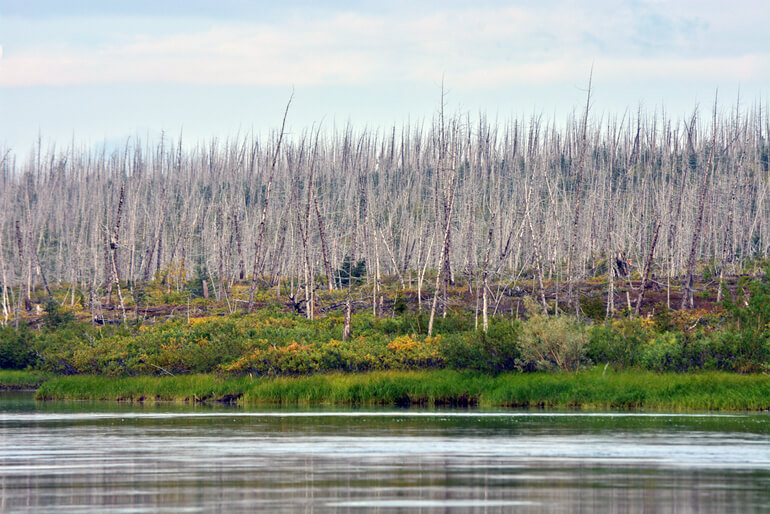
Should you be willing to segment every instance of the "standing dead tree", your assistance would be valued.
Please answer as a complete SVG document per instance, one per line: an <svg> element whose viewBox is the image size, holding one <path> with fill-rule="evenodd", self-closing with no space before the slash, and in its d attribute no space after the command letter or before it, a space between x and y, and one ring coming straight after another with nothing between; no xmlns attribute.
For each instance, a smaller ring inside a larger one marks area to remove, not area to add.
<svg viewBox="0 0 770 514"><path fill-rule="evenodd" d="M583 176L586 154L588 145L587 140L588 117L590 108L592 77L592 72L590 73L585 108L583 115L581 135L580 136L580 153L575 188L575 195L576 195L571 235L567 258L568 299L568 303L577 313L579 310L579 303L573 294L574 276L573 269L578 239L578 233L580 226L580 217L582 201Z"/></svg>
<svg viewBox="0 0 770 514"><path fill-rule="evenodd" d="M258 273L260 269L260 256L263 251L263 243L270 198L270 194L273 182L276 167L281 148L281 144L284 136L286 119L293 97L293 92L286 106L276 146L271 164L263 202L262 212L258 229L257 239L255 243L255 247L254 262L248 301L247 312L253 312L258 277Z"/></svg>
<svg viewBox="0 0 770 514"><path fill-rule="evenodd" d="M0 155L0 255L5 263L1 287L9 320L48 296L45 283L61 302L60 289L74 309L80 301L97 309L106 289L116 311L119 296L142 304L154 274L167 290L181 291L194 268L230 310L245 308L264 278L279 301L285 301L284 284L312 299L319 275L323 289L348 285L335 279L336 269L366 261L366 285L352 284L353 308L357 289L371 293L373 311L382 315L388 278L394 279L424 314L433 308L435 317L451 307L453 288L448 287L453 269L463 290L477 297L479 329L483 324L485 268L490 319L505 304L518 276L524 278L545 309L554 312L567 301L574 308L582 289L579 281L589 276L605 281L610 316L623 292L632 312L639 294L637 278L629 285L632 259L643 282L651 279L658 261L649 257L660 255L669 282L680 282L693 263L721 262L721 282L728 282L728 269L738 270L770 252L770 187L766 180L768 147L766 111L755 108L717 117L714 135L699 138L700 118L684 123L638 112L638 119L598 124L586 118L583 102L575 117L564 124L533 118L490 124L482 115L476 128L466 115L446 116L398 128L361 133L349 128L311 132L317 139L288 138L285 112L281 128L264 141L253 136L183 145L163 138L157 143L133 141L125 149L85 148L43 149L38 142L26 161ZM125 182L118 240L115 231L121 184ZM611 275L618 250L622 252L623 277ZM119 282L120 296L111 295Z"/></svg>
<svg viewBox="0 0 770 514"><path fill-rule="evenodd" d="M121 186L115 220L115 224L109 242L111 262L111 279L117 290L122 315L123 323L127 322L124 299L122 294L118 264L118 256L119 234L123 205L125 197L125 180Z"/></svg>
<svg viewBox="0 0 770 514"><path fill-rule="evenodd" d="M354 204L352 225L350 238L349 259L349 266L347 272L347 286L343 332L343 341L347 341L352 336L352 285L354 278L352 272L356 262L357 254L357 241L359 218L363 215L362 210L366 208L361 206L365 200L365 189L363 173L362 155L365 135L362 135L359 141L353 166L356 170L357 195L353 199ZM346 147L347 153L346 157L350 160L350 149Z"/></svg>
<svg viewBox="0 0 770 514"><path fill-rule="evenodd" d="M709 179L714 158L716 140L716 136L718 128L717 121L717 103L715 99L713 115L713 122L711 143L709 148L707 164L702 172L702 178L699 196L698 207L689 255L684 280L682 286L683 293L680 305L681 310L687 307L694 308L693 287L693 277L695 268L697 251L704 220L704 212L706 199L708 191Z"/></svg>
<svg viewBox="0 0 770 514"><path fill-rule="evenodd" d="M639 287L634 314L635 316L639 315L647 283L653 264L655 250L658 239L659 232L661 224L659 217L656 221L652 239L647 257L645 266Z"/></svg>

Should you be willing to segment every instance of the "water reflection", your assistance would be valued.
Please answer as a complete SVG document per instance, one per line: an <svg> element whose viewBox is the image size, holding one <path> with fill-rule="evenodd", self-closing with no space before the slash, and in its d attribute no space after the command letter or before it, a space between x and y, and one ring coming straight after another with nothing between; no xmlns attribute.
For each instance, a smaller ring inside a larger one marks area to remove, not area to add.
<svg viewBox="0 0 770 514"><path fill-rule="evenodd" d="M597 511L762 511L770 504L770 427L769 415L616 415L577 413L442 411L260 411L200 407L35 403L28 397L0 395L0 511L255 511L354 511L363 507L382 512L432 512L448 510L488 512Z"/></svg>

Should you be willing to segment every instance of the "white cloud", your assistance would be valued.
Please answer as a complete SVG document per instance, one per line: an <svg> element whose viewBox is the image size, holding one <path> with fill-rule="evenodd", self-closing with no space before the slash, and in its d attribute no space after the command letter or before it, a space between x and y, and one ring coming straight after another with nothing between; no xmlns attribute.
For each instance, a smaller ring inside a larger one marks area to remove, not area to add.
<svg viewBox="0 0 770 514"><path fill-rule="evenodd" d="M130 32L123 27L114 39L103 38L93 44L54 39L34 46L8 46L0 64L0 86L83 85L162 83L283 86L352 85L407 81L434 82L443 75L458 85L485 87L584 79L592 63L601 79L622 81L637 78L669 80L694 79L713 81L724 79L763 81L769 79L767 46L734 42L767 40L767 36L746 35L761 22L726 14L722 25L716 9L705 8L693 16L655 0L619 4L609 10L600 5L588 8L560 2L542 7L516 8L473 8L420 13L411 17L408 12L373 14L350 12L333 13L322 19L307 19L295 14L276 24L218 21L218 25L206 27L168 26L169 33L159 33L155 22L151 31L136 19ZM113 19L117 27L126 20ZM90 20L80 20L85 30Z"/></svg>

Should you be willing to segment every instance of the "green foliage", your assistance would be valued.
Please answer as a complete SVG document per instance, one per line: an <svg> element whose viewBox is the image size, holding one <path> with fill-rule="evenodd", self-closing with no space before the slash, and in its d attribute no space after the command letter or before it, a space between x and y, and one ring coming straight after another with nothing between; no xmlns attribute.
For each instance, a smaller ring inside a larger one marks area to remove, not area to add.
<svg viewBox="0 0 770 514"><path fill-rule="evenodd" d="M540 313L538 308L538 312L530 310L530 318L521 324L519 335L519 345L521 356L518 363L518 367L523 370L536 370L551 371L555 370L570 371L576 371L587 364L588 339L585 326L575 318L567 315L549 316Z"/></svg>
<svg viewBox="0 0 770 514"><path fill-rule="evenodd" d="M609 321L591 328L587 355L594 362L611 364L615 369L626 368L637 365L641 346L655 336L654 323L642 318L620 318L622 319Z"/></svg>
<svg viewBox="0 0 770 514"><path fill-rule="evenodd" d="M200 263L195 266L193 278L186 284L192 298L200 298L204 296L204 291L203 282L209 280L210 278L207 272Z"/></svg>
<svg viewBox="0 0 770 514"><path fill-rule="evenodd" d="M728 348L735 362L736 370L745 372L760 371L767 368L770 361L770 266L765 271L764 279L756 279L749 281L744 278L738 284L738 300L734 301L728 294L722 304L728 316L728 328L720 334L721 343L724 348Z"/></svg>
<svg viewBox="0 0 770 514"><path fill-rule="evenodd" d="M45 306L44 311L45 312L42 318L43 325L49 329L54 329L67 324L75 320L75 318L71 312L62 309L58 303L53 299L48 299Z"/></svg>
<svg viewBox="0 0 770 514"><path fill-rule="evenodd" d="M604 319L606 315L606 302L599 296L593 296L589 297L584 297L580 299L580 307L583 314L588 318L595 321L600 321Z"/></svg>
<svg viewBox="0 0 770 514"><path fill-rule="evenodd" d="M0 326L0 369L24 369L37 363L37 357L32 346L33 334L25 324L22 324L18 330L10 326Z"/></svg>
<svg viewBox="0 0 770 514"><path fill-rule="evenodd" d="M724 308L671 311L658 304L654 320L623 318L591 325L570 316L546 316L531 298L523 299L531 317L522 322L503 316L491 317L487 334L477 330L473 311L450 310L445 317L435 318L435 337L426 339L427 313L411 311L395 280L384 294L395 302L394 316L376 316L367 311L353 314L353 340L342 341L343 317L338 311L320 315L314 320L286 312L270 291L261 290L258 295L268 306L252 314L214 315L186 319L189 311L216 313L225 309L219 303L196 298L181 318L139 324L97 326L73 320L72 312L51 301L38 329L0 329L0 366L20 368L29 367L59 374L97 374L112 377L206 373L249 376L402 370L445 367L494 375L508 371L550 371L583 369L589 362L610 363L617 370L635 367L659 372L705 370L748 372L767 371L770 360L770 286L766 281L742 281L736 297L726 299ZM147 286L148 306L178 294L184 300L192 291L195 279L178 293L174 286L152 283ZM584 313L603 317L603 302L597 296L583 301ZM345 292L319 292L319 305L336 304Z"/></svg>
<svg viewBox="0 0 770 514"><path fill-rule="evenodd" d="M346 255L344 258L342 263L336 274L338 287L347 287L352 280L352 285L360 284L366 278L366 263L365 259L359 260L354 266L351 262L350 255Z"/></svg>
<svg viewBox="0 0 770 514"><path fill-rule="evenodd" d="M403 293L400 289L397 293L394 303L393 310L395 315L402 315L408 310L408 306L404 297Z"/></svg>
<svg viewBox="0 0 770 514"><path fill-rule="evenodd" d="M658 331L662 332L674 330L676 329L671 311L664 302L660 302L655 305L653 310L654 312L652 318Z"/></svg>
<svg viewBox="0 0 770 514"><path fill-rule="evenodd" d="M497 373L515 369L520 355L517 338L519 327L519 322L514 320L507 320L501 317L490 318L488 332L476 331L447 335L442 345L441 351L447 366L458 370L465 369L474 370L487 373Z"/></svg>
<svg viewBox="0 0 770 514"><path fill-rule="evenodd" d="M639 362L644 369L661 372L670 371L684 371L685 366L683 362L683 346L681 338L677 333L667 332L656 336L643 344L639 357Z"/></svg>
<svg viewBox="0 0 770 514"><path fill-rule="evenodd" d="M47 380L53 377L49 375L38 371L22 370L14 370L0 369L0 391L5 390L34 390Z"/></svg>

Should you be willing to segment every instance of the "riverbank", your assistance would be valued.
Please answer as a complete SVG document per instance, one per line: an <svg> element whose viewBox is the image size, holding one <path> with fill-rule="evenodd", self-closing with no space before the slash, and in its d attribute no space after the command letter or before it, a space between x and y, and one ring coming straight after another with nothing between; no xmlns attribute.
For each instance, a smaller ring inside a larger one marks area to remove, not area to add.
<svg viewBox="0 0 770 514"><path fill-rule="evenodd" d="M508 373L495 376L446 370L424 371L390 371L350 374L322 374L298 377L256 378L248 377L224 377L212 374L157 377L113 378L81 375L57 377L42 383L35 394L39 400L103 400L137 402L171 401L176 402L220 402L244 405L313 405L466 406L533 408L609 409L614 410L647 409L678 411L758 411L770 409L770 375L743 375L715 372L677 374L628 371L618 372L598 368L577 373Z"/></svg>

